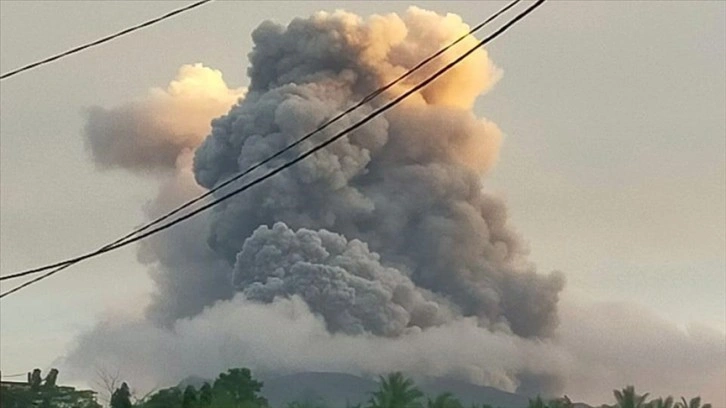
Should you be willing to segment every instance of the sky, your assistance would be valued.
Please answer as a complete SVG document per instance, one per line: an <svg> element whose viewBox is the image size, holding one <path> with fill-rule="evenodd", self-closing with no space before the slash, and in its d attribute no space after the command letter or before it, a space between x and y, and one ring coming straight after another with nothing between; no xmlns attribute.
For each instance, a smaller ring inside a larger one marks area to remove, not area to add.
<svg viewBox="0 0 726 408"><path fill-rule="evenodd" d="M531 257L540 271L561 270L568 279L564 298L634 303L681 327L695 323L726 332L726 2L579 2L553 1L487 47L492 59L503 71L503 78L476 104L476 113L497 123L505 135L498 164L484 181L484 187L506 198L512 223L530 244ZM93 105L113 107L145 94L149 88L167 85L181 65L199 62L222 71L229 87L246 87L246 56L251 47L250 32L266 18L282 23L318 11L342 8L363 15L405 10L411 4L438 12L459 14L471 25L484 19L504 2L215 2L173 19L80 54L0 82L0 274L6 274L81 253L116 238L143 221L143 208L157 188L153 181L118 171L101 171L93 165L83 141L84 110ZM51 366L73 343L75 337L102 317L147 304L152 284L132 247L82 264L0 302L0 367L5 375ZM0 6L0 73L159 15L187 2L37 2L1 1Z"/></svg>

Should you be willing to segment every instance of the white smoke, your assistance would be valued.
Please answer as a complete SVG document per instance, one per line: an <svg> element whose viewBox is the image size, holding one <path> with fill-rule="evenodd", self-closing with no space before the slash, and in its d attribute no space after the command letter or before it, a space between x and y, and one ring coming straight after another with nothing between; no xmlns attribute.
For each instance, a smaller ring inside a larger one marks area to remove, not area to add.
<svg viewBox="0 0 726 408"><path fill-rule="evenodd" d="M726 378L723 367L726 355L724 334L704 328L692 327L685 331L634 304L567 301L563 308L563 325L552 340L533 340L481 328L474 318L460 318L442 325L393 337L331 333L320 315L312 313L306 301L299 297L279 298L268 304L249 301L239 294L230 300L221 301L194 317L177 320L171 328L162 328L140 319L106 321L79 338L74 350L66 359L66 375L92 379L95 367L115 367L140 390L173 384L192 374L211 379L228 367L246 366L258 373L284 374L305 371L343 372L359 375L375 375L400 370L417 377L451 377L510 391L523 390L522 378L537 378L540 383L527 390L564 393L574 399L595 402L613 401L611 391L634 383L638 390L656 395L700 395L716 406L722 406L726 400L722 386Z"/></svg>
<svg viewBox="0 0 726 408"><path fill-rule="evenodd" d="M90 360L101 366L118 367L140 387L152 386L157 382L171 384L192 373L213 378L223 366L246 366L259 373L292 373L302 371L328 371L361 374L379 374L397 370L434 377L452 376L513 391L518 384L514 374L527 370L540 373L554 373L561 359L556 348L544 343L481 329L474 318L464 318L446 325L423 330L412 331L397 337L376 336L371 334L353 335L331 333L322 317L311 312L307 302L297 296L262 304L245 299L241 294L232 299L218 303L191 319L179 319L170 331L141 321L106 323L98 326L93 333L80 338L76 353L69 357L68 364L81 367Z"/></svg>
<svg viewBox="0 0 726 408"><path fill-rule="evenodd" d="M67 358L68 368L81 376L99 364L116 367L141 385L170 384L191 374L210 377L230 366L246 366L263 373L280 374L301 371L338 371L356 374L378 374L401 370L417 376L448 376L514 391L593 395L608 381L606 389L621 386L629 371L635 380L648 371L605 360L581 327L589 327L593 333L620 318L618 313L604 319L599 312L568 313L559 331L558 301L565 282L560 273L540 274L527 259L527 247L508 224L504 202L483 191L481 178L496 161L502 133L495 124L472 113L473 102L502 75L483 49L407 101L306 160L183 225L143 242L138 257L148 265L157 288L145 317L104 323L79 338L79 343ZM275 153L469 30L459 17L410 8L403 16L392 14L364 19L346 12L322 13L281 26L266 22L253 32L254 48L250 54L250 91L230 90L217 72L198 66L185 66L167 91L156 90L146 99L117 108L91 110L86 131L88 146L100 167L122 167L130 170L167 169L157 198L146 207L150 219ZM400 94L476 42L472 36L431 66L389 91L383 99L368 104L267 167L272 168L358 120L392 96ZM705 361L723 361L723 351L712 347L724 338L718 334L701 343L692 343L690 334L668 329L662 359L675 347ZM652 340L650 331L633 342L624 342L622 331L613 338L638 368L650 363L635 352ZM719 373L709 364L701 373L685 361L682 366L696 385ZM630 329L638 336L647 325L633 319ZM667 385L680 384L664 374L653 373Z"/></svg>
<svg viewBox="0 0 726 408"><path fill-rule="evenodd" d="M631 384L640 392L649 392L653 396L684 396L688 398L699 395L715 407L726 406L726 390L723 386L726 382L726 333L705 326L693 325L682 328L646 308L635 303L613 302L587 302L570 295L562 308L562 324L558 331L557 345L571 356L571 362L563 376L566 380L566 391L585 400L595 402L613 401L611 390Z"/></svg>

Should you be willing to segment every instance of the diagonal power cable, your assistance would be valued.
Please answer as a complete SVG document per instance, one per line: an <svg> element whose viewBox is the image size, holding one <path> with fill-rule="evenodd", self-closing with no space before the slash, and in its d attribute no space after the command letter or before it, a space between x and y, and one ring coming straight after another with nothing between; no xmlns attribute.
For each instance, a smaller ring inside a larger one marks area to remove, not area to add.
<svg viewBox="0 0 726 408"><path fill-rule="evenodd" d="M237 174L204 193L186 202L169 212L117 239L92 253L96 253L121 243L158 224L201 201L289 151L352 112L356 110L399 83L471 35L482 29L486 25L507 11L522 0L515 0L445 47L423 60L394 80L369 94L356 104L341 112L301 138L244 171ZM64 266L81 260L82 256L16 273L0 276L0 281L19 278L25 276L35 274L50 269Z"/></svg>
<svg viewBox="0 0 726 408"><path fill-rule="evenodd" d="M202 0L172 11L159 17L153 19L125 29L116 33L76 47L61 53L52 56L21 67L6 73L0 75L0 81L15 75L55 61L68 56L99 45L130 33L152 25L182 13L188 11L212 1L213 0Z"/></svg>
<svg viewBox="0 0 726 408"><path fill-rule="evenodd" d="M545 0L537 0L535 3L520 13L501 27L461 55L415 86L371 113L361 120L314 147L292 160L282 165L230 192L225 194L206 204L170 222L147 231L117 244L107 246L101 249L73 259L73 262L69 261L57 264L58 268L8 291L0 294L0 298L16 292L70 266L74 263L123 247L170 228L233 197L270 178L282 171L298 163L367 123L440 77L484 45L501 35L512 26L543 4Z"/></svg>

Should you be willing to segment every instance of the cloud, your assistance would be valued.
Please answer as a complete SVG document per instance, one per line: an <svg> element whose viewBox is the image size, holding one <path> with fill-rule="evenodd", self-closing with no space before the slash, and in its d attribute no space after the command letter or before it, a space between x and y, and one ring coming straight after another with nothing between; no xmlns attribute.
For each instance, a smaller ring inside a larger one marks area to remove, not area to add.
<svg viewBox="0 0 726 408"><path fill-rule="evenodd" d="M561 347L569 353L577 364L571 367L567 376L567 383L571 393L589 401L603 401L611 398L610 390L632 384L641 392L650 392L652 396L669 395L690 397L700 395L715 406L726 406L726 394L722 386L726 381L726 334L715 329L695 324L685 328L680 327L649 309L635 303L613 302L584 303L580 300L569 300L563 307L560 337Z"/></svg>
<svg viewBox="0 0 726 408"><path fill-rule="evenodd" d="M222 73L198 64L181 66L176 79L165 89L153 88L145 98L116 108L108 109L96 106L88 109L85 130L86 145L99 168L120 168L139 170L173 168L181 151L195 148L208 133L210 118L223 114L238 99L243 96L244 91L240 89L229 89L222 78Z"/></svg>
<svg viewBox="0 0 726 408"><path fill-rule="evenodd" d="M161 328L142 320L126 322L105 322L80 338L75 352L66 358L69 375L88 376L93 374L86 369L90 363L103 366L118 367L127 378L133 378L137 387L151 387L158 383L171 384L190 374L212 377L227 367L246 366L261 374L280 374L304 371L330 371L367 375L382 374L399 369L421 377L451 376L514 391L518 384L515 373L526 371L549 373L554 370L550 363L559 361L557 349L547 344L481 328L475 319L461 319L442 326L407 333L397 337L331 333L322 317L311 312L307 302L298 296L279 298L268 304L249 301L239 294L230 300L219 302L193 318L178 320L171 329ZM533 359L527 357L541 354L541 358Z"/></svg>
<svg viewBox="0 0 726 408"><path fill-rule="evenodd" d="M142 242L138 258L148 266L156 288L143 318L105 320L80 337L66 359L67 369L79 376L90 376L96 364L117 367L141 386L172 384L189 375L212 377L228 367L247 366L260 373L281 374L302 371L337 371L368 375L400 370L419 377L454 377L507 390L607 400L611 389L633 382L663 393L697 391L720 402L713 378L724 380L724 335L706 330L684 332L649 312L624 304L570 303L559 313L564 276L558 272L540 273L528 258L527 245L509 224L505 202L484 190L481 179L497 161L502 132L495 124L471 111L475 98L488 90L502 75L481 48L464 63L400 105L286 171L177 227ZM249 56L250 92L228 89L219 72L197 65L184 67L166 91L158 89L142 100L113 109L91 109L85 134L94 159L101 168L118 167L132 171L165 168L157 197L144 208L152 219L289 145L468 30L457 15L442 16L413 7L402 15L391 14L363 19L347 12L319 13L284 26L264 22L252 33L254 47ZM364 117L390 98L405 91L476 41L472 36L426 70L414 76L260 170L270 170Z"/></svg>
<svg viewBox="0 0 726 408"><path fill-rule="evenodd" d="M548 336L557 325L556 302L565 281L560 274L539 275L526 259L526 247L508 225L504 203L482 192L481 177L496 161L501 134L497 126L470 111L475 98L497 80L499 73L482 48L467 61L412 99L276 177L217 208L212 215L209 247L233 265L246 241L260 227L280 223L291 230L308 229L363 242L381 258L381 264L408 276L419 292L428 291L451 303L460 315L476 317L482 326L495 327L529 337ZM250 94L225 115L213 121L211 133L195 152L194 170L198 183L208 189L295 141L405 70L469 30L460 19L411 8L402 18L394 14L363 19L345 12L319 13L307 19L295 19L286 27L265 22L253 32L254 47L250 55ZM294 153L299 154L375 109L380 100L347 117L343 122L295 148ZM425 77L421 72L392 91L393 96ZM440 67L458 54L453 50L429 69ZM350 328L332 326L349 332L358 330L358 321L352 318ZM311 272L285 270L286 277ZM271 270L285 261L269 259ZM471 36L463 43L470 46L476 40ZM416 326L414 319L408 319L408 328ZM374 332L391 334L379 327Z"/></svg>
<svg viewBox="0 0 726 408"><path fill-rule="evenodd" d="M445 301L419 288L401 271L381 265L378 255L370 252L365 243L355 240L349 242L343 236L325 231L300 230L294 232L282 223L277 223L271 229L264 226L257 229L245 243L235 262L233 283L248 299L271 303L277 297L301 296L315 314L323 316L329 330L357 334L370 333L389 336L401 335L407 327L428 327L441 324L450 318L453 313L447 308Z"/></svg>
<svg viewBox="0 0 726 408"><path fill-rule="evenodd" d="M74 351L66 357L64 372L83 378L93 377L93 365L116 367L140 389L173 384L191 374L212 378L228 367L245 366L262 375L275 375L306 371L330 371L364 375L376 375L401 370L418 378L450 377L511 391L523 386L522 379L537 378L538 386L549 384L550 388L533 390L568 395L574 399L597 403L612 401L612 390L634 383L638 390L652 395L701 396L716 406L722 406L726 398L721 386L726 378L724 371L726 335L706 328L681 329L650 311L628 303L582 303L570 300L563 306L563 325L553 340L532 340L480 327L475 319L463 318L418 331L411 331L396 337L331 333L321 315L312 313L307 302L298 296L279 298L268 304L250 301L239 294L230 300L221 301L192 318L177 320L172 328L161 328L144 320L108 320L79 338Z"/></svg>

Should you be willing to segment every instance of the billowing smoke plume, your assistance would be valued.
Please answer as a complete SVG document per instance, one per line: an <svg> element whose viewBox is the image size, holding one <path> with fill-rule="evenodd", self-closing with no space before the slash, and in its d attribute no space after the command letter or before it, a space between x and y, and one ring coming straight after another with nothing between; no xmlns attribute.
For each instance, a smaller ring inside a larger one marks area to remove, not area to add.
<svg viewBox="0 0 726 408"><path fill-rule="evenodd" d="M460 316L475 316L483 327L501 327L523 336L548 336L556 325L556 301L563 284L560 275L541 276L524 260L525 251L517 236L507 227L503 204L481 192L481 175L496 159L501 133L495 125L472 114L473 99L494 81L497 74L484 49L413 99L290 170L219 208L214 215L209 242L214 251L233 264L238 289L258 299L272 300L274 296L307 293L312 285L319 293L305 297L314 312L322 313L331 329L355 333L362 330L391 336L408 327L428 327L442 322L437 310L422 312L411 295L420 291L385 288L385 281L409 277L414 285L450 301ZM214 121L212 132L195 154L196 181L208 189L296 140L319 125L468 30L459 19L412 9L403 18L391 15L364 21L347 13L324 14L294 21L286 28L266 22L253 32L255 46L250 55L250 87L248 96L225 116ZM336 261L337 254L325 252L308 260L309 252L289 250L282 236L266 239L264 257L253 257L259 250L256 229L281 221L281 228L316 230L319 237L330 237L329 231L366 244L388 268L369 277L355 272L371 266L357 264L368 259L347 260L346 274L319 265ZM385 299L362 287L350 287L349 275L371 279L387 293ZM300 146L299 153L341 128L343 124ZM403 91L422 79L419 74L392 93ZM367 108L344 121L352 124L372 109ZM333 308L343 315L332 316L326 310ZM471 46L475 41L472 37L462 45ZM444 57L432 69L448 61ZM443 27L433 32L423 28ZM458 55L454 49L448 59ZM420 318L421 313L434 315Z"/></svg>
<svg viewBox="0 0 726 408"><path fill-rule="evenodd" d="M194 180L192 161L194 150L210 132L212 119L225 113L245 92L241 89L230 89L218 71L196 64L181 67L175 80L170 83L166 90L155 88L143 99L112 109L97 107L90 108L85 132L86 143L96 164L102 168L122 168L135 172L163 169L159 194L146 208L149 218L156 218L204 191ZM205 214L180 225L174 233L154 236L140 244L139 260L150 265L151 277L157 282L153 305L149 309L149 318L158 323L169 324L178 317L197 314L207 305L221 298L230 298L234 291L228 280L229 268L204 242L208 221Z"/></svg>
<svg viewBox="0 0 726 408"><path fill-rule="evenodd" d="M220 72L197 64L183 66L179 71L177 79L171 82L166 90L158 88L152 89L147 97L140 101L109 110L97 106L88 110L86 129L86 143L94 158L95 163L102 168L111 168L118 167L135 170L174 168L177 159L183 151L196 148L209 131L209 120L226 112L244 93L238 89L228 89Z"/></svg>
<svg viewBox="0 0 726 408"><path fill-rule="evenodd" d="M603 303L595 304L568 299L562 306L562 324L554 340L536 341L480 328L474 318L466 318L420 331L411 331L396 337L332 334L321 317L311 312L306 302L297 296L265 304L249 301L239 294L230 300L219 302L193 318L176 320L172 329L164 329L142 320L108 321L98 325L93 331L81 337L75 350L67 359L66 375L74 373L82 378L94 378L94 368L120 369L140 390L172 384L192 374L211 379L228 367L250 366L257 374L282 374L306 371L341 372L357 374L377 374L400 370L417 377L448 377L513 391L566 394L574 399L597 403L612 401L612 390L630 384L653 395L700 395L717 407L726 404L724 363L726 356L724 333L694 326L685 331L634 304Z"/></svg>
<svg viewBox="0 0 726 408"><path fill-rule="evenodd" d="M157 289L144 319L102 324L80 339L79 347L68 359L70 366L82 369L91 361L120 367L138 379L171 381L190 374L210 376L233 364L268 373L319 370L377 374L401 369L415 375L452 376L513 391L558 393L569 375L587 365L578 359L587 352L570 353L555 335L558 322L557 304L565 281L559 273L540 274L528 260L526 246L508 224L504 202L482 190L482 177L496 160L502 134L496 125L472 113L473 102L501 76L482 48L456 68L393 109L306 160L183 225L143 242L139 258L148 264ZM213 187L295 141L469 30L459 17L410 8L404 15L373 16L368 21L344 12L322 13L281 26L266 21L253 32L254 48L249 56L250 86L244 98L235 103L243 92L229 89L218 73L200 66L184 67L167 92L156 90L146 99L117 109L91 109L86 135L94 160L103 167L171 169L156 199L147 208L150 217L157 216L200 192ZM476 42L471 37L435 63L263 169L259 175L326 139L411 87Z"/></svg>
<svg viewBox="0 0 726 408"><path fill-rule="evenodd" d="M277 297L299 296L328 322L328 328L358 334L368 331L381 335L399 335L408 327L414 326L419 328L439 325L451 319L452 313L441 302L431 301L434 297L426 291L416 287L409 278L395 269L382 266L378 254L371 253L365 244L357 240L347 242L343 236L322 230L318 232L302 229L294 233L282 223L278 223L271 229L261 227L247 240L237 258L234 283L245 295L246 299L271 302Z"/></svg>

